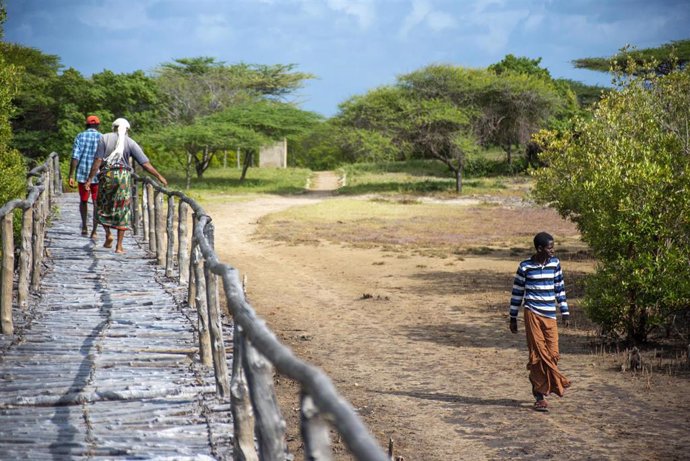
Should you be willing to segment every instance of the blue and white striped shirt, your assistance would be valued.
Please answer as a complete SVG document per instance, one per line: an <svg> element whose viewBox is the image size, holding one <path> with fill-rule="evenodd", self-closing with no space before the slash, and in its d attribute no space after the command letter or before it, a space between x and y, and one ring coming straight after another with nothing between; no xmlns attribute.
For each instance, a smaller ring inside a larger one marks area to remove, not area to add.
<svg viewBox="0 0 690 461"><path fill-rule="evenodd" d="M78 183L85 183L88 177L93 164L95 154L97 149L98 143L102 136L100 132L93 128L88 129L80 133L75 137L72 154L72 158L77 160L76 178ZM97 183L98 179L94 178L92 183Z"/></svg>
<svg viewBox="0 0 690 461"><path fill-rule="evenodd" d="M563 275L559 259L552 256L544 265L539 264L530 259L521 262L515 276L510 305L510 318L517 318L518 312L521 305L533 312L541 316L556 319L556 303L560 308L561 315L569 315Z"/></svg>

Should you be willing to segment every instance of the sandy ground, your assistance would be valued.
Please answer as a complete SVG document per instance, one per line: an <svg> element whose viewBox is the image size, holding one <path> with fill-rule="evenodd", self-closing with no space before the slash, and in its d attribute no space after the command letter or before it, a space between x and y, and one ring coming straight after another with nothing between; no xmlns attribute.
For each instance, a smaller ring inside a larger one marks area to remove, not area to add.
<svg viewBox="0 0 690 461"><path fill-rule="evenodd" d="M508 301L517 259L506 254L448 259L388 253L378 249L357 249L331 244L288 246L251 237L260 217L285 209L330 199L327 190L334 187L332 176L313 183L318 192L295 197L259 197L244 201L216 202L203 205L216 223L216 247L222 260L236 266L248 279L248 298L261 317L296 354L326 371L342 394L351 402L383 447L393 438L396 454L408 460L496 460L518 459L601 460L678 460L690 458L690 389L687 370L664 369L663 357L650 359L652 373L621 372L624 352L594 350L592 334L577 310L577 298L571 298L575 327L561 330L561 368L574 384L563 399L551 398L549 414L535 413L525 367L527 355L522 322L518 336L508 332L507 315ZM298 386L280 377L276 389L288 427L290 450L301 458L297 405ZM566 276L591 271L591 261L562 261ZM353 459L336 437L334 448L337 460Z"/></svg>

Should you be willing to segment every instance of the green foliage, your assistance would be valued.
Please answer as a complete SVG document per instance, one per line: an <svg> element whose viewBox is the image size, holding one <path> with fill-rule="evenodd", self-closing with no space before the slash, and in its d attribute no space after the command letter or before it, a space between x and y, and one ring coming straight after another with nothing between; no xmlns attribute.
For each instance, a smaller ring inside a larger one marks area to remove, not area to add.
<svg viewBox="0 0 690 461"><path fill-rule="evenodd" d="M25 194L27 185L26 178L27 169L21 154L15 150L2 150L0 153L0 207L12 199L23 198Z"/></svg>
<svg viewBox="0 0 690 461"><path fill-rule="evenodd" d="M15 111L12 100L16 93L20 76L19 69L6 61L4 53L0 53L0 206L15 198L22 198L26 187L26 168L20 153L10 147L12 136L10 118ZM0 0L0 38L2 34L2 28L6 15L3 2Z"/></svg>
<svg viewBox="0 0 690 461"><path fill-rule="evenodd" d="M227 109L235 105L266 98L280 98L301 87L305 81L314 77L309 73L295 72L295 65L255 65L243 63L228 65L209 57L197 57L180 59L161 65L156 71L156 81L162 100L162 120L164 124L191 124L199 117L207 116Z"/></svg>
<svg viewBox="0 0 690 461"><path fill-rule="evenodd" d="M601 99L601 97L610 91L610 88L594 85L589 85L576 81L568 79L557 79L556 82L561 82L569 86L569 87L575 95L580 106L584 108L590 108Z"/></svg>
<svg viewBox="0 0 690 461"><path fill-rule="evenodd" d="M551 78L550 72L545 68L540 67L541 59L542 58L532 59L525 57L517 57L508 53L500 63L493 64L488 67L488 70L500 75L507 73L513 73L531 75L546 80L550 80Z"/></svg>
<svg viewBox="0 0 690 461"><path fill-rule="evenodd" d="M362 96L357 96L341 104L339 114L336 118L336 124L356 130L365 130L379 133L379 140L390 139L390 146L399 149L398 158L435 158L444 163L453 173L456 180L456 191L460 193L462 185L461 180L464 158L467 152L475 148L476 144L471 128L469 111L462 108L445 99L438 97L421 97L411 88L400 84L395 86L377 88Z"/></svg>
<svg viewBox="0 0 690 461"><path fill-rule="evenodd" d="M602 72L611 72L617 68L617 63L624 63L631 59L639 66L653 63L653 67L656 72L660 74L668 74L676 65L685 66L690 60L690 39L684 39L664 44L658 47L647 48L640 50L629 50L625 49L610 58L599 57L595 58L590 57L577 59L572 62L576 68L582 68Z"/></svg>
<svg viewBox="0 0 690 461"><path fill-rule="evenodd" d="M652 328L662 323L677 310L688 306L690 302L690 194L690 127L687 116L690 111L690 69L677 70L665 76L647 75L636 77L638 71L632 61L624 75L620 75L618 91L610 92L596 106L591 118L575 120L573 130L561 133L543 132L536 138L544 149L540 157L549 167L536 171L537 183L534 195L541 201L550 203L564 216L572 219L599 260L599 266L587 289L585 305L592 318L600 322L608 332L627 336L629 340L644 341Z"/></svg>
<svg viewBox="0 0 690 461"><path fill-rule="evenodd" d="M154 152L154 157L161 160L160 165L170 167L172 159L184 168L189 182L191 167L195 169L198 178L202 178L204 173L209 167L218 153L240 149L244 152L256 153L261 147L283 138L293 138L305 132L322 119L317 114L301 110L289 104L265 100L256 100L230 106L222 111L206 117L199 118L191 124L172 124L141 137L142 142ZM161 155L157 152L167 152Z"/></svg>

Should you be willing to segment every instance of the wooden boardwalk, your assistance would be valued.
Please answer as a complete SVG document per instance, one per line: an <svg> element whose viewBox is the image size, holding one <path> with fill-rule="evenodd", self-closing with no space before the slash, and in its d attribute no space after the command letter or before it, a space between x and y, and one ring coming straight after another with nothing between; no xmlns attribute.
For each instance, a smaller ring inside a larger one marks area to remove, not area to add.
<svg viewBox="0 0 690 461"><path fill-rule="evenodd" d="M46 236L47 265L39 296L34 296L29 314L16 313L22 319L13 338L3 338L0 359L0 459L44 460L81 459L157 459L182 460L231 459L232 429L229 404L216 400L213 372L199 364L195 331L196 313L181 302L183 295L173 282L166 281L151 257L128 233L125 239L126 254L120 255L102 247L104 231L100 229L97 243L79 234L78 198L75 193L58 197L59 212L54 215ZM230 329L224 337L232 338Z"/></svg>

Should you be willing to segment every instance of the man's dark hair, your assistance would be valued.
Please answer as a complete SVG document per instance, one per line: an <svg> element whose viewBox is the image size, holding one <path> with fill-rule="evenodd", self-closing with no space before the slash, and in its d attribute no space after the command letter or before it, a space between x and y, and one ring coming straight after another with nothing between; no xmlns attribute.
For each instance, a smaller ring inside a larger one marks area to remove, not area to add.
<svg viewBox="0 0 690 461"><path fill-rule="evenodd" d="M541 232L537 234L536 234L534 238L534 245L537 250L540 246L544 247L548 246L549 242L554 240L552 236L549 234L545 232Z"/></svg>

